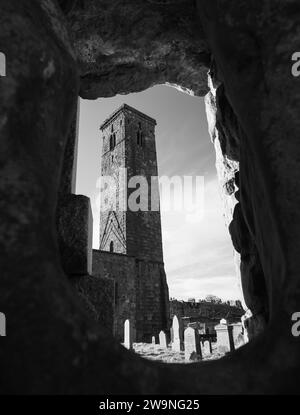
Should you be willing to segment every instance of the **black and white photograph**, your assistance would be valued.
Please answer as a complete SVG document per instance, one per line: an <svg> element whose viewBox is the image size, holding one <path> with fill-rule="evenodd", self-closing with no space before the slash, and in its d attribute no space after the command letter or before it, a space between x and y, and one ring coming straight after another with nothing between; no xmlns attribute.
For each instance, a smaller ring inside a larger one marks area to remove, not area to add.
<svg viewBox="0 0 300 415"><path fill-rule="evenodd" d="M300 395L300 0L0 0L0 396L46 395L50 406L54 395L88 398L84 401L70 401L69 411L81 408L86 413L98 415L107 411L123 413L190 411L199 412L206 396L212 406L217 396L272 395Z"/></svg>

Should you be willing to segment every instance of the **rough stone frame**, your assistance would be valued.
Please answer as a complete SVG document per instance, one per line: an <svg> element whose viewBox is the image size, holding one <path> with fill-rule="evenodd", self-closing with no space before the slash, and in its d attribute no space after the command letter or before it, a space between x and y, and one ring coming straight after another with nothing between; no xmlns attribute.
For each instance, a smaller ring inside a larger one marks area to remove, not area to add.
<svg viewBox="0 0 300 415"><path fill-rule="evenodd" d="M263 324L265 330L246 346L219 361L182 366L160 364L146 361L123 349L92 322L81 308L60 265L55 230L55 217L61 170L68 132L75 114L81 68L75 62L75 53L69 42L65 21L55 2L50 0L32 1L29 9L26 0L13 0L8 3L1 0L1 22L0 46L7 58L7 77L1 79L0 125L1 133L1 225L1 306L6 316L8 334L0 350L1 374L0 382L2 392L17 393L225 393L290 393L298 391L300 368L299 339L291 335L291 317L300 303L299 257L300 223L300 183L299 112L300 96L299 79L292 78L290 70L290 56L299 46L299 5L297 1L266 0L240 1L238 7L229 0L200 0L192 2L199 12L199 16L193 11L194 20L188 22L187 27L202 27L213 58L211 62L217 80L223 84L226 98L234 113L238 124L240 153L239 194L243 217L255 247L247 247L247 254L259 255L264 277L267 297L267 322ZM104 96L115 93L112 86L122 91L121 81L115 82L97 82L94 65L87 62L90 72L81 73L81 96L97 97L102 84ZM182 1L157 6L151 2L151 12L162 16L167 13L176 34L178 12L182 17ZM90 2L91 10L86 10L85 1L69 2L70 10L83 18L87 12L101 15L101 7L105 5L108 15L107 2ZM145 73L141 68L143 88L169 79L162 79L155 70ZM177 68L168 81L191 89L181 78L183 72ZM175 57L183 54L184 42L179 41L172 51L174 67L179 64ZM143 14L146 8L145 2L127 1ZM139 69L139 59L129 66L129 71ZM186 79L197 78L190 65ZM167 77L168 68L158 73ZM224 130L226 123L223 118L219 123ZM161 60L154 52L153 60ZM89 48L87 57L94 56ZM140 88L134 81L133 90Z"/></svg>

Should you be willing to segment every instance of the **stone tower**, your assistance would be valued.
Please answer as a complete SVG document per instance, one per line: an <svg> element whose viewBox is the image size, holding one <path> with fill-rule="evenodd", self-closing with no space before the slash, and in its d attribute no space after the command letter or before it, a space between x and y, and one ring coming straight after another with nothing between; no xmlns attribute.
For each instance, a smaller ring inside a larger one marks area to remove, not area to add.
<svg viewBox="0 0 300 415"><path fill-rule="evenodd" d="M100 239L99 250L106 262L106 271L115 281L116 286L115 317L115 334L120 337L124 322L127 318L131 319L136 335L136 341L150 341L152 335L158 335L160 330L167 330L169 322L169 310L168 289L164 270L160 213L159 206L159 192L157 178L158 174L155 138L155 130L156 120L125 104L118 109L101 125L102 141L101 177L104 182L104 176L112 180L104 189L101 200L100 227ZM140 186L141 180L147 183L148 188L144 187L141 193ZM134 211L130 204L130 200L135 200ZM154 202L151 211L151 195ZM134 259L134 273L132 269L132 263ZM107 251L112 255L107 257ZM120 268L124 269L120 275Z"/></svg>

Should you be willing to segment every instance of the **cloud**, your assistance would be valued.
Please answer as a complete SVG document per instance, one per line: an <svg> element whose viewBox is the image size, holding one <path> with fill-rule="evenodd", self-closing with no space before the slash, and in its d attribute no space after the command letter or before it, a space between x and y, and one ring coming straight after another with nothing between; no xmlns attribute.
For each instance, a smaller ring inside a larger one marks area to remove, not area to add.
<svg viewBox="0 0 300 415"><path fill-rule="evenodd" d="M222 203L218 192L213 145L208 135L203 99L198 97L190 97L171 88L157 86L141 93L91 101L81 100L80 116L78 169L77 174L77 193L90 196L94 222L93 247L99 248L99 208L96 202L97 191L96 182L101 170L101 136L98 125L124 102L157 119L156 140L159 175L181 175L204 176L204 205L202 212L181 210L176 212L161 212L164 256L170 294L179 298L202 297L211 293L226 298L238 298L236 284L231 241L223 219Z"/></svg>
<svg viewBox="0 0 300 415"><path fill-rule="evenodd" d="M191 221L187 213L183 211L175 213L162 212L162 226L164 255L167 277L171 295L176 298L199 297L212 293L230 299L240 298L241 294L237 285L236 274L234 265L233 250L228 231L225 226L217 179L215 178L205 183L204 198L205 205L203 218L195 222Z"/></svg>

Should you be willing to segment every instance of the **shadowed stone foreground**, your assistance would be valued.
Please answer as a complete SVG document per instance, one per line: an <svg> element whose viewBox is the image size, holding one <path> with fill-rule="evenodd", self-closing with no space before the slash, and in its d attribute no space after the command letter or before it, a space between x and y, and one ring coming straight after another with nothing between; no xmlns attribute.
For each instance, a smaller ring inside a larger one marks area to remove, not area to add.
<svg viewBox="0 0 300 415"><path fill-rule="evenodd" d="M7 76L0 78L0 216L0 307L6 318L7 336L0 342L0 389L2 393L197 393L298 393L300 378L300 357L299 338L291 334L291 317L300 307L300 209L300 157L299 134L300 78L291 75L291 55L299 49L300 27L300 6L298 0L256 0L252 1L206 0L160 4L130 0L123 2L93 1L68 1L62 12L54 1L0 0L0 49L7 57ZM120 345L86 313L62 268L56 228L56 211L65 147L70 127L75 117L78 95L89 98L141 90L162 82L174 83L204 95L208 89L203 73L210 67L209 117L212 139L217 150L218 170L224 192L227 219L239 262L246 305L252 310L254 339L247 345L219 360L188 365L164 364L142 359Z"/></svg>

